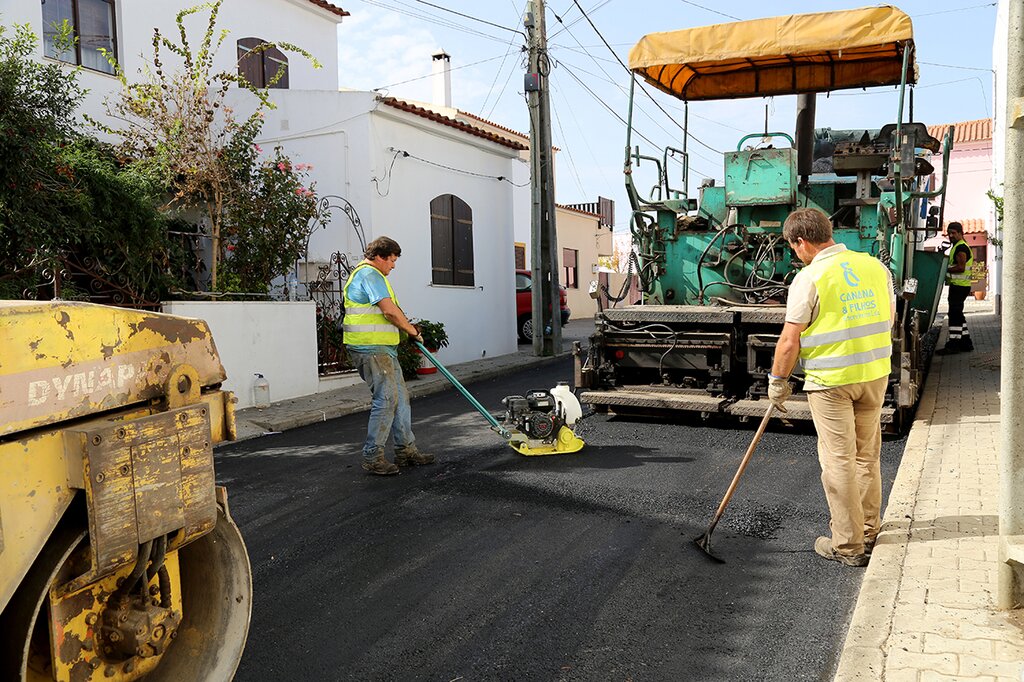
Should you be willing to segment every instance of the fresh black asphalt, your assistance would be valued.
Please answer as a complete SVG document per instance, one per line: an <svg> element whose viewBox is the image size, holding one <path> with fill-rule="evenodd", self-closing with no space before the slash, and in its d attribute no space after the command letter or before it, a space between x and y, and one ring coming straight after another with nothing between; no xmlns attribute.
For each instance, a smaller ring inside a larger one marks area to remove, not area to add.
<svg viewBox="0 0 1024 682"><path fill-rule="evenodd" d="M414 427L420 447L438 455L438 464L405 470L397 477L369 477L359 468L365 413L217 449L218 481L228 486L231 511L247 542L255 581L252 625L236 681L317 680L633 680L823 680L831 678L864 572L818 558L811 548L815 537L828 531L813 432L777 427L766 433L711 544L726 564L711 563L691 541L703 533L751 438L755 424L711 426L587 417L581 430L589 445L576 455L526 458L509 449L456 392L450 391L413 402ZM496 413L502 397L572 377L568 361L559 362L473 385L471 391ZM905 443L901 439L883 444L882 466L886 497Z"/></svg>

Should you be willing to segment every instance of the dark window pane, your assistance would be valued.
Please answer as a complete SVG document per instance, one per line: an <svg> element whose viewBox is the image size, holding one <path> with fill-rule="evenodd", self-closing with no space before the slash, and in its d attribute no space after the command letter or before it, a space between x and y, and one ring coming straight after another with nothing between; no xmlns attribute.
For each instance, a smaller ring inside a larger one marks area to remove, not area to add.
<svg viewBox="0 0 1024 682"><path fill-rule="evenodd" d="M437 284L449 285L454 283L453 251L452 238L452 210L451 203L452 195L441 195L432 200L430 205L431 221L432 279L432 283Z"/></svg>
<svg viewBox="0 0 1024 682"><path fill-rule="evenodd" d="M472 225L472 211L468 204L457 197L453 197L454 223L454 257L455 285L474 286L474 263Z"/></svg>
<svg viewBox="0 0 1024 682"><path fill-rule="evenodd" d="M82 63L84 67L107 73L113 73L113 69L106 57L99 51L104 50L114 56L114 17L112 4L106 0L78 0L78 12L80 25L77 27Z"/></svg>
<svg viewBox="0 0 1024 682"><path fill-rule="evenodd" d="M64 21L73 26L74 18L72 0L42 0L43 37L44 55L71 63L77 63L77 57L73 47L58 54L58 50L54 42L60 27Z"/></svg>

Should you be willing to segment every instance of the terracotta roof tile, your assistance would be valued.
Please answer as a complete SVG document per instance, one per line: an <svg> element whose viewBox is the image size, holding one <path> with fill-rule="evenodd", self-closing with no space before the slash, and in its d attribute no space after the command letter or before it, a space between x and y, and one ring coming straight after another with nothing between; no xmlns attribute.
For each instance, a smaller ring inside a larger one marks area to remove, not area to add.
<svg viewBox="0 0 1024 682"><path fill-rule="evenodd" d="M527 135L474 114L462 110L458 110L459 114L487 124L526 140L529 140L529 135Z"/></svg>
<svg viewBox="0 0 1024 682"><path fill-rule="evenodd" d="M958 144L991 140L992 136L992 119L988 118L968 121L928 126L929 134L940 141L944 140L947 129L950 124L954 126L953 144L955 149Z"/></svg>
<svg viewBox="0 0 1024 682"><path fill-rule="evenodd" d="M968 218L959 220L963 228L964 234L978 234L987 232L987 221L983 218ZM946 226L952 221L946 221ZM945 226L943 231L945 234Z"/></svg>
<svg viewBox="0 0 1024 682"><path fill-rule="evenodd" d="M393 97L386 97L379 100L383 103L395 108L433 121L443 125L458 129L471 135L476 136L515 150L524 150L528 149L527 145L512 139L504 137L483 129L443 115L436 112Z"/></svg>
<svg viewBox="0 0 1024 682"><path fill-rule="evenodd" d="M307 0L312 4L317 6L340 17L350 16L350 13L341 8L323 0Z"/></svg>

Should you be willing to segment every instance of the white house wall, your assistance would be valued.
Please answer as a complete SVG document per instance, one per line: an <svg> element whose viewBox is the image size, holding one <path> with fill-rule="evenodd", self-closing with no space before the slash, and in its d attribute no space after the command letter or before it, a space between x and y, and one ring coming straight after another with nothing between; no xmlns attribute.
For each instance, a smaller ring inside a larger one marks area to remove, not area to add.
<svg viewBox="0 0 1024 682"><path fill-rule="evenodd" d="M369 238L385 235L395 238L402 245L403 255L390 278L405 312L412 317L444 322L452 345L438 355L443 362L454 363L516 352L513 229L514 212L513 187L509 182L457 173L412 158L399 156L391 168L395 148L435 163L490 176L511 177L517 163L516 151L383 105L374 113L371 131L372 160L380 179L390 166L389 176L380 182L380 192L372 194L372 222L365 222ZM431 281L430 201L441 194L454 194L471 206L473 213L474 287L434 286Z"/></svg>
<svg viewBox="0 0 1024 682"><path fill-rule="evenodd" d="M227 29L229 33L215 58L215 70L237 71L236 40L247 37L257 37L268 41L292 43L311 53L323 66L316 70L307 59L298 54L286 52L289 62L289 84L292 89L336 89L338 81L337 29L339 17L332 18L312 3L296 0L224 0L218 16L218 29ZM180 40L175 19L178 12L201 3L164 0L118 0L115 4L115 15L118 57L130 81L140 67L151 60L153 31L156 27L172 41ZM82 68L77 82L88 91L81 110L96 117L103 117L105 97L120 89L119 81L111 75ZM40 39L38 57L44 60L41 39L43 30L40 0L0 0L0 21L5 25L28 24ZM197 47L206 31L208 14L205 10L187 18L185 22L191 44ZM173 68L175 57L164 49L162 53L168 70Z"/></svg>

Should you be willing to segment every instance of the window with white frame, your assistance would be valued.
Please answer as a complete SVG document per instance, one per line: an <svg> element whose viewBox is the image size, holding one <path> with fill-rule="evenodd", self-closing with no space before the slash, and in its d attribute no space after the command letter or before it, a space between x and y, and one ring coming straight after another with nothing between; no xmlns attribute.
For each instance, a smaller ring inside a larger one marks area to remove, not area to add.
<svg viewBox="0 0 1024 682"><path fill-rule="evenodd" d="M41 0L44 54L48 57L112 75L114 70L107 58L106 53L116 58L115 0ZM72 44L64 44L60 38L65 22L71 29Z"/></svg>

